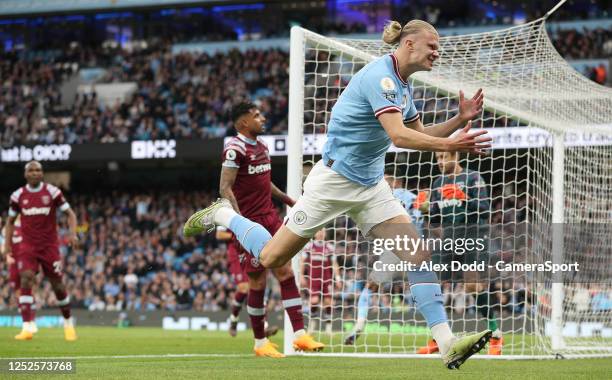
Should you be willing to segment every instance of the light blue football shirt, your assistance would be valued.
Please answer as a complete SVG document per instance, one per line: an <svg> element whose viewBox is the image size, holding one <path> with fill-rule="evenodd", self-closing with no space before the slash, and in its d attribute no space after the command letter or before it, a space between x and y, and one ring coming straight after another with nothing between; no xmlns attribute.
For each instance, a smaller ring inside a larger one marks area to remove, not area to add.
<svg viewBox="0 0 612 380"><path fill-rule="evenodd" d="M411 86L400 77L397 60L393 54L388 54L368 64L355 74L332 109L330 121L328 127L327 140L323 152L323 160L326 165L333 159L332 169L350 180L365 186L374 186L383 178L384 172L385 155L391 144L391 140L377 118L384 112L401 112L405 123L414 122L419 116L413 102L413 94Z"/></svg>
<svg viewBox="0 0 612 380"><path fill-rule="evenodd" d="M420 210L413 207L415 201L417 197L416 194L406 189L401 188L393 189L393 191L395 197L399 199L403 206L406 210L411 218L413 223L416 228L420 237L423 233L423 222L424 222L422 213Z"/></svg>

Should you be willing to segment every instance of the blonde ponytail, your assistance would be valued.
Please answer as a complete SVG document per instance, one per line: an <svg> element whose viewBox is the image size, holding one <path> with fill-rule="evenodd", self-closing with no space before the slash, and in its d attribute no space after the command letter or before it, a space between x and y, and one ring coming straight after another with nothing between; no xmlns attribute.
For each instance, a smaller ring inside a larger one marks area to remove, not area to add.
<svg viewBox="0 0 612 380"><path fill-rule="evenodd" d="M396 21L388 21L384 28L382 38L385 43L390 44L397 44L400 40L401 33L402 31L402 27L400 23Z"/></svg>
<svg viewBox="0 0 612 380"><path fill-rule="evenodd" d="M391 45L396 44L405 36L415 34L423 30L439 35L436 29L432 25L425 21L421 20L412 20L402 27L400 23L396 21L390 21L385 25L382 38L384 42Z"/></svg>

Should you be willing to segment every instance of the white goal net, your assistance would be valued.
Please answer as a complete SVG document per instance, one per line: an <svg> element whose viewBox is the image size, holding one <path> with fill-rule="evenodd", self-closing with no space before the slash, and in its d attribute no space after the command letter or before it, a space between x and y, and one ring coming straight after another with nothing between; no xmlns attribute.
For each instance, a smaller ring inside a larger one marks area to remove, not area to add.
<svg viewBox="0 0 612 380"><path fill-rule="evenodd" d="M469 292L462 281L447 281L442 286L453 331L469 333L486 328L490 318L495 320L504 338L502 357L531 357L612 355L612 90L595 84L573 70L555 50L546 32L544 19L524 25L493 32L440 38L440 58L431 72L422 72L411 76L415 104L425 126L447 120L456 113L460 88L469 96L483 87L486 108L474 122L475 128L487 128L494 139L492 152L485 157L461 156L463 170L479 173L485 183L487 208L477 210L478 220L490 227L487 252L490 263L579 263L579 272L563 273L490 270L486 283L489 317L483 316L477 294ZM320 265L310 259L304 269L299 260L308 260L305 253L294 260L294 268L299 274L309 328L315 336L328 344L326 354L375 355L412 355L430 339L428 327L412 305L407 278L400 276L382 284L371 294L366 322L353 345L344 342L355 328L360 294L373 270L372 242L362 236L351 220L343 216L331 222L324 236L339 270L326 295L320 289L321 278L307 267ZM291 30L288 189L291 196L299 196L303 179L320 156L332 107L352 76L367 63L395 49L381 41L327 38L297 27ZM386 171L398 179L395 185L430 197L433 183L441 175L433 153L389 150Z"/></svg>

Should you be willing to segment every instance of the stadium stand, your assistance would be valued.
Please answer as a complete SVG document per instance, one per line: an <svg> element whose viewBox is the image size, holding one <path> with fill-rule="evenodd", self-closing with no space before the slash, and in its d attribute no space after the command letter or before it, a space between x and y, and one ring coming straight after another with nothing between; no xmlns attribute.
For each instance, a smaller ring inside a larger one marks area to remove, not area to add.
<svg viewBox="0 0 612 380"><path fill-rule="evenodd" d="M76 49L48 62L20 59L15 54L6 56L1 67L4 80L0 106L3 112L0 118L0 140L3 146L30 143L45 143L124 142L136 140L196 138L203 139L222 137L231 132L228 110L231 103L242 98L255 99L268 118L269 134L279 134L287 132L288 76L288 53L280 49L239 51L233 50L223 53L183 53L172 55L168 44L150 44L146 49L129 51L118 48ZM76 68L89 66L100 67L107 70L97 83L114 83L135 82L139 90L125 101L106 106L100 104L95 93L77 96L69 110L62 106L60 87L62 80L70 76ZM612 56L612 29L599 28L592 30L561 30L556 33L554 43L561 54L569 58L603 58ZM586 67L585 75L602 85L607 82L607 70L605 66ZM417 94L416 98L429 99L422 109L427 112L436 106L431 94ZM493 120L490 114L484 120Z"/></svg>

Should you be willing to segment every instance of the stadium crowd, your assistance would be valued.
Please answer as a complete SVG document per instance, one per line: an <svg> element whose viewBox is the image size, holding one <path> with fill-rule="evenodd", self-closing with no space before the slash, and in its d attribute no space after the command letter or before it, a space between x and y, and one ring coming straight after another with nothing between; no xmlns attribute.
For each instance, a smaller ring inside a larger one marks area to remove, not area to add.
<svg viewBox="0 0 612 380"><path fill-rule="evenodd" d="M119 48L71 49L51 62L21 59L16 55L4 55L0 68L3 81L0 96L0 144L7 147L27 143L46 143L125 142L130 140L199 138L204 139L224 136L231 131L228 111L231 104L241 98L255 99L268 120L268 134L285 133L287 128L288 88L288 54L280 50L253 50L242 52L235 50L218 54L192 53L171 54L169 44L152 44L143 50L126 51ZM125 100L106 105L101 104L95 93L77 96L69 109L63 107L59 85L80 67L100 67L107 70L100 83L136 82L137 91ZM582 31L557 31L554 43L561 54L569 58L607 57L612 54L612 31L600 29ZM434 108L441 109L433 94L424 93L417 88L415 92L415 102L426 123L434 119ZM596 67L588 75L599 83L605 83L607 75L605 67ZM328 112L319 112L314 117L317 130L321 130ZM491 126L496 118L486 113L483 126ZM496 125L514 125L513 120L500 120L498 115ZM330 109L333 101L323 106Z"/></svg>
<svg viewBox="0 0 612 380"><path fill-rule="evenodd" d="M8 146L27 141L54 141L53 135L54 131L43 116L56 110L61 104L62 96L59 88L62 81L74 73L78 66L62 58L58 58L52 62L46 62L39 59L26 60L15 54L3 54L0 60L0 77L2 81L0 89L0 141L2 145Z"/></svg>
<svg viewBox="0 0 612 380"><path fill-rule="evenodd" d="M32 82L36 75L9 82L0 101L0 109L4 110L0 124L1 144L5 146L27 143L45 143L124 142L137 139L192 138L202 139L225 136L230 127L229 107L238 99L250 97L258 100L258 104L267 117L270 133L279 133L286 129L288 92L288 53L278 50L252 50L244 53L234 50L226 54L189 54L171 55L167 46L148 50L146 54L139 52L128 53L119 51L112 58L102 55L93 62L105 62L110 58L112 65L104 79L105 82L135 81L139 89L127 100L104 107L98 100L96 93L78 95L69 114L58 108L59 100L56 95L53 102L35 96L40 93L57 95L57 74L50 70L51 65L41 65L40 75L50 72L51 80ZM26 72L5 62L5 71L14 71L23 76ZM47 110L36 110L35 105L48 104Z"/></svg>
<svg viewBox="0 0 612 380"><path fill-rule="evenodd" d="M582 30L573 29L565 30L561 29L553 32L553 43L558 52L567 59L578 59L607 58L612 57L612 28L607 29L601 28L589 29L585 28Z"/></svg>

